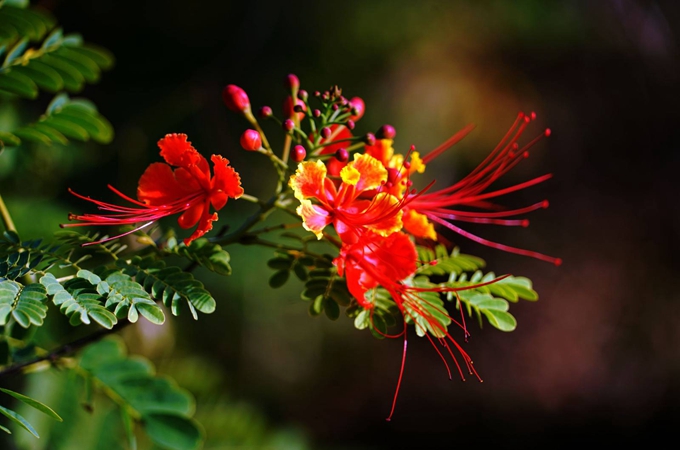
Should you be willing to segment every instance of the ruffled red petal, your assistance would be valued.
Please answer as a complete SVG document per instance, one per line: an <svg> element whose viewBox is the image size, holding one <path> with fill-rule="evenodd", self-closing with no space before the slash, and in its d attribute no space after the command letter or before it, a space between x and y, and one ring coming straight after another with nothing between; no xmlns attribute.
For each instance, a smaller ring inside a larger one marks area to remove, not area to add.
<svg viewBox="0 0 680 450"><path fill-rule="evenodd" d="M168 134L163 138L158 141L158 145L161 150L160 154L165 160L169 164L173 166L186 167L190 165L199 164L201 160L205 160L191 144L188 140L187 135L174 133ZM207 161L204 166L207 168Z"/></svg>
<svg viewBox="0 0 680 450"><path fill-rule="evenodd" d="M211 200L214 208L217 210L221 209L226 203L228 197L236 199L243 195L244 191L240 184L241 182L239 174L229 165L229 160L219 155L212 155L211 160L214 165L213 169L214 175L211 185L213 194ZM220 192L224 192L227 196L219 195Z"/></svg>

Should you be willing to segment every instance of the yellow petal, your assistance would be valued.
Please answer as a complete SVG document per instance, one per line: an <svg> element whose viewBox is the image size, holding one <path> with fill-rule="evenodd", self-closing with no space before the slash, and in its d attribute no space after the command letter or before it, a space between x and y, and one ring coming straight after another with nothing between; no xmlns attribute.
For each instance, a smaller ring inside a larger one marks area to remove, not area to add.
<svg viewBox="0 0 680 450"><path fill-rule="evenodd" d="M360 173L360 177L356 184L355 184L357 191L361 191L373 189L378 187L387 180L387 171L381 162L369 155L365 154L355 154L354 161L349 164Z"/></svg>
<svg viewBox="0 0 680 450"><path fill-rule="evenodd" d="M323 196L324 182L326 175L326 167L324 163L320 161L304 161L299 164L295 174L290 177L289 186L293 189L295 197L299 200L310 198L320 198Z"/></svg>
<svg viewBox="0 0 680 450"><path fill-rule="evenodd" d="M424 214L419 213L414 210L408 210L402 219L404 228L412 235L416 237L422 237L436 240L437 236L433 225Z"/></svg>

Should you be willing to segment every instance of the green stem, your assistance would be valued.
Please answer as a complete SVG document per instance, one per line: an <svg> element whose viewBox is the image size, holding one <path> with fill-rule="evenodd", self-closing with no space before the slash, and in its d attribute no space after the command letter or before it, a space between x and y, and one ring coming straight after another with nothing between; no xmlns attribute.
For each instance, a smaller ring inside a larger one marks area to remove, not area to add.
<svg viewBox="0 0 680 450"><path fill-rule="evenodd" d="M10 232L16 232L17 231L8 209L7 208L1 195L0 196L0 214L1 218L6 230Z"/></svg>

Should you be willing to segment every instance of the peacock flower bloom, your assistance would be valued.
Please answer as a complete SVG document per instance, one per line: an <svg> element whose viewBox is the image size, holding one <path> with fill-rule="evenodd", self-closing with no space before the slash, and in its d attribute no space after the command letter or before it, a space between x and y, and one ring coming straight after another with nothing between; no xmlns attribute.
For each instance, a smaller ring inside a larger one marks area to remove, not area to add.
<svg viewBox="0 0 680 450"><path fill-rule="evenodd" d="M446 188L436 191L421 192L417 197L408 202L403 219L404 229L414 236L437 239L433 224L438 224L478 243L509 252L532 257L559 265L562 259L549 256L536 252L493 242L466 231L453 223L453 221L527 227L530 221L517 216L536 210L549 207L547 199L522 208L512 209L505 209L489 200L533 186L549 179L553 175L547 174L503 189L487 190L493 183L510 170L523 159L529 156L528 150L539 141L551 134L549 129L521 147L518 141L530 122L536 117L535 112L528 115L520 112L514 123L500 142L479 166L458 182ZM427 164L444 151L465 137L475 126L469 125L421 159L422 164Z"/></svg>
<svg viewBox="0 0 680 450"><path fill-rule="evenodd" d="M62 227L113 225L134 225L141 224L130 231L97 242L100 243L127 235L150 225L163 217L179 214L178 223L181 228L187 229L197 226L191 236L183 240L186 245L210 231L218 216L216 212L210 213L211 206L217 211L225 206L229 198L238 199L243 193L239 174L230 166L227 159L219 155L212 155L213 171L212 177L208 161L191 145L185 134L168 134L158 142L160 153L166 163L152 163L142 175L138 183L137 200L131 198L109 185L111 190L125 200L133 204L132 207L110 204L78 194L69 189L71 193L80 198L96 204L100 210L107 211L112 214L87 214L81 215L69 214L69 220L76 220L80 223L62 224Z"/></svg>
<svg viewBox="0 0 680 450"><path fill-rule="evenodd" d="M346 165L340 172L340 182L337 187L333 180L327 177L327 167L322 161L305 161L299 164L295 174L290 177L289 184L300 204L296 212L302 217L304 228L312 232L321 240L325 226L332 224L343 242L352 243L367 230L382 236L387 236L401 229L403 225L401 219L404 202L389 193L375 191L387 182L388 172L379 161L369 155L355 155L354 160Z"/></svg>
<svg viewBox="0 0 680 450"><path fill-rule="evenodd" d="M412 279L417 267L417 253L411 238L403 232L395 232L386 237L371 233L365 233L353 244L343 246L338 257L334 261L339 275L345 277L349 291L363 308L372 311L374 307L372 300L368 294L373 288L382 287L388 292L403 316L405 326L407 320L415 324L420 335L426 336L445 365L450 379L451 371L447 362L435 341L447 350L458 371L461 379L465 380L463 370L452 350L451 345L456 349L462 358L467 372L481 380L473 365L470 357L451 336L446 328L447 324L454 323L463 329L466 339L469 335L463 318L460 323L449 316L446 310L424 299L422 293L455 293L459 291L476 288L498 281L504 276L486 283L456 288L436 285L429 287L417 287ZM387 420L391 418L394 411L403 373L407 346L406 327L403 332L396 335L386 335L386 337L404 337L404 346L401 368L390 414Z"/></svg>

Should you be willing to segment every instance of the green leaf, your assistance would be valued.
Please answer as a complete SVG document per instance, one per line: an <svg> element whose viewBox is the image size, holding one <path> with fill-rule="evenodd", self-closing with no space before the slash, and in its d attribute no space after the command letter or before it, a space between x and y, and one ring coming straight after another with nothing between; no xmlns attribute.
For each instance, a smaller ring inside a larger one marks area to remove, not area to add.
<svg viewBox="0 0 680 450"><path fill-rule="evenodd" d="M340 312L338 304L330 298L326 298L324 301L324 310L328 318L332 320L338 320Z"/></svg>
<svg viewBox="0 0 680 450"><path fill-rule="evenodd" d="M40 411L58 421L62 422L63 420L55 411L48 406L36 400L22 394L4 388L0 388L0 391L4 392L9 395L10 395L28 405Z"/></svg>
<svg viewBox="0 0 680 450"><path fill-rule="evenodd" d="M48 145L52 142L49 136L43 132L39 130L32 127L23 127L16 130L15 129L14 134L20 138L27 141L43 143Z"/></svg>
<svg viewBox="0 0 680 450"><path fill-rule="evenodd" d="M23 55L28 45L28 38L23 38L16 43L13 48L9 50L2 67L6 68Z"/></svg>
<svg viewBox="0 0 680 450"><path fill-rule="evenodd" d="M64 88L63 80L56 71L44 65L36 65L31 63L25 66L13 66L12 71L22 74L33 80L38 87L49 92L56 92Z"/></svg>
<svg viewBox="0 0 680 450"><path fill-rule="evenodd" d="M0 89L26 98L33 99L37 98L38 94L38 87L34 81L25 75L11 69L8 69L7 71L0 74Z"/></svg>
<svg viewBox="0 0 680 450"><path fill-rule="evenodd" d="M112 68L115 62L115 58L111 52L103 48L88 43L77 47L70 47L71 50L84 56L92 60L102 69L106 70Z"/></svg>
<svg viewBox="0 0 680 450"><path fill-rule="evenodd" d="M287 270L279 270L272 275L269 279L269 285L273 288L277 288L282 287L288 280L291 273Z"/></svg>
<svg viewBox="0 0 680 450"><path fill-rule="evenodd" d="M27 420L14 411L11 410L4 407L0 406L0 413L19 425L37 438L40 438L36 431Z"/></svg>
<svg viewBox="0 0 680 450"><path fill-rule="evenodd" d="M163 414L151 414L143 417L143 425L147 434L154 443L165 449L172 450L193 450L201 447L203 440L202 433L195 421L180 416Z"/></svg>
<svg viewBox="0 0 680 450"><path fill-rule="evenodd" d="M20 145L21 141L18 137L11 133L3 131L0 131L0 142L2 142L5 146L9 146L11 147Z"/></svg>
<svg viewBox="0 0 680 450"><path fill-rule="evenodd" d="M90 137L86 129L77 123L64 117L54 115L47 118L41 122L57 130L69 138L83 141L87 141Z"/></svg>
<svg viewBox="0 0 680 450"><path fill-rule="evenodd" d="M37 326L41 326L47 313L46 296L45 288L39 284L32 284L25 286L15 281L9 280L5 280L0 283L0 325L5 325L10 314L22 327L27 328L32 324Z"/></svg>
<svg viewBox="0 0 680 450"><path fill-rule="evenodd" d="M508 312L491 309L486 309L488 310L483 310L483 313L487 318L492 325L499 330L508 332L516 329L517 323L515 318Z"/></svg>

